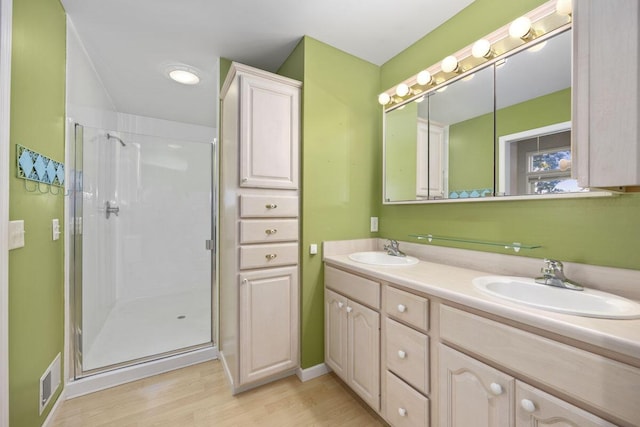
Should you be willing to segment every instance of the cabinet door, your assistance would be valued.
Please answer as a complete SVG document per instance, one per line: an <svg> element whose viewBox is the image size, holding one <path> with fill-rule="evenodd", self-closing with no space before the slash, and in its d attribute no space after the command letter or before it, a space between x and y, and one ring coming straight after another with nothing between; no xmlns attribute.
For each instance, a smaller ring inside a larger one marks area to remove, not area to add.
<svg viewBox="0 0 640 427"><path fill-rule="evenodd" d="M249 383L294 368L298 365L298 275L296 267L290 267L245 273L240 275L240 383Z"/></svg>
<svg viewBox="0 0 640 427"><path fill-rule="evenodd" d="M299 106L299 89L282 83L250 76L241 76L241 120L240 153L240 187L286 189L298 189Z"/></svg>
<svg viewBox="0 0 640 427"><path fill-rule="evenodd" d="M581 187L604 187L631 186L640 184L640 82L640 6L637 0L602 1L598 0L574 1L573 26L574 53L573 76L573 116L574 172ZM617 70L614 78L610 78L613 69Z"/></svg>
<svg viewBox="0 0 640 427"><path fill-rule="evenodd" d="M439 351L440 427L466 427L470 426L479 427L507 427L513 425L514 417L513 413L514 379L508 375L448 347L440 344Z"/></svg>
<svg viewBox="0 0 640 427"><path fill-rule="evenodd" d="M347 383L373 408L378 412L380 408L380 328L380 314L349 299L347 308L348 316L348 378Z"/></svg>
<svg viewBox="0 0 640 427"><path fill-rule="evenodd" d="M347 382L347 299L343 296L327 289L325 292L325 362L338 376Z"/></svg>
<svg viewBox="0 0 640 427"><path fill-rule="evenodd" d="M615 425L608 422L568 403L524 383L516 381L516 427L606 427L615 427Z"/></svg>

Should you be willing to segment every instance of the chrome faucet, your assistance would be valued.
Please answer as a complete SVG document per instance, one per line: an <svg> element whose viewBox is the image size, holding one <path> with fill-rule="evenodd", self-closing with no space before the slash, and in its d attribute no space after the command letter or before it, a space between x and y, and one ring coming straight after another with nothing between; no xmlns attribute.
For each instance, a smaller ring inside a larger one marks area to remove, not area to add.
<svg viewBox="0 0 640 427"><path fill-rule="evenodd" d="M551 259L544 259L544 265L541 270L543 276L535 279L536 283L579 291L584 290L584 287L570 280L564 275L562 262Z"/></svg>
<svg viewBox="0 0 640 427"><path fill-rule="evenodd" d="M383 248L387 253L388 255L401 257L405 257L407 255L406 254L399 250L399 245L398 241L390 239L389 239L387 244L383 246Z"/></svg>

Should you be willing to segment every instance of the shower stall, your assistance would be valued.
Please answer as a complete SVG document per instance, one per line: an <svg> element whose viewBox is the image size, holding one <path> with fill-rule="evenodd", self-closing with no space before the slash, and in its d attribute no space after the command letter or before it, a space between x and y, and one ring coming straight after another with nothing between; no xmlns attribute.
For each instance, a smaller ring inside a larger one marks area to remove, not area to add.
<svg viewBox="0 0 640 427"><path fill-rule="evenodd" d="M76 124L71 182L71 241L70 248L71 314L75 375L76 379L118 368L212 346L215 285L215 143L197 142L93 128Z"/></svg>

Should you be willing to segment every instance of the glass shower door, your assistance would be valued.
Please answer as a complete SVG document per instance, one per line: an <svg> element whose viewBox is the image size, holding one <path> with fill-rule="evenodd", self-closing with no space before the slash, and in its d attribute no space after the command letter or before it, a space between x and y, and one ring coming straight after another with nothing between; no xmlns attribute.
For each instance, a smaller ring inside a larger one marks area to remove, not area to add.
<svg viewBox="0 0 640 427"><path fill-rule="evenodd" d="M211 143L186 141L83 127L76 131L76 166L75 229L75 318L77 357L77 376L212 345L212 323L213 253L205 249L205 241L213 238L213 182L214 148Z"/></svg>

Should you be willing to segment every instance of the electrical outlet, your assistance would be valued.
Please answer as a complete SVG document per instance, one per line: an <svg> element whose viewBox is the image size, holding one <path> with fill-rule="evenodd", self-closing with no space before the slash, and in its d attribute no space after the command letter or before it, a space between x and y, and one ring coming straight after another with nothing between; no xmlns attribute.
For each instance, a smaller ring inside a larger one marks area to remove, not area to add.
<svg viewBox="0 0 640 427"><path fill-rule="evenodd" d="M371 217L370 220L370 231L373 232L378 232L378 217Z"/></svg>

